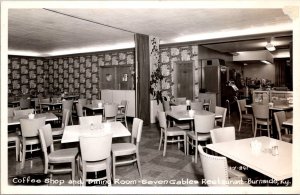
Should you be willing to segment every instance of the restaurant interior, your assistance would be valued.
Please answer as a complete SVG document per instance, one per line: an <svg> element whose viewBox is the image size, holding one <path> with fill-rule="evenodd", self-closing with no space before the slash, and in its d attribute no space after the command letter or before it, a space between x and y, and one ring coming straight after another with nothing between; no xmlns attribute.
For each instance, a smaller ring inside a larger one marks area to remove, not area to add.
<svg viewBox="0 0 300 195"><path fill-rule="evenodd" d="M29 192L37 193L41 186L66 187L76 194L82 189L93 190L80 193L95 192L101 187L104 191L129 187L142 194L136 187L179 187L179 192L174 188L166 193L184 193L181 187L199 187L204 190L223 190L213 187L234 187L232 193L255 192L275 193L274 188L281 192L296 192L299 188L299 177L295 173L294 152L297 141L293 118L297 98L295 92L300 87L295 82L295 64L299 58L295 58L295 52L299 50L299 45L295 46L299 17L295 17L294 10L281 5L273 8L261 7L255 9L245 8L184 8L176 9L156 7L151 8L113 7L101 7L74 9L44 5L38 8L16 8L8 4L1 7L8 19L0 18L8 25L2 32L7 50L1 54L1 86L8 86L1 89L1 142L4 149L5 175L1 180L7 185L7 192L30 186ZM58 193L54 190L47 192Z"/></svg>

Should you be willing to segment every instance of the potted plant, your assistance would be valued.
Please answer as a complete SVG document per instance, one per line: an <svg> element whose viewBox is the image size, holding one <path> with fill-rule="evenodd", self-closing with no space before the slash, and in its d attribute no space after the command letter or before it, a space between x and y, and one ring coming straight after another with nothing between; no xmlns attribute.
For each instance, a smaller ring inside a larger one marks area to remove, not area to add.
<svg viewBox="0 0 300 195"><path fill-rule="evenodd" d="M159 67L158 66L154 72L152 72L150 80L150 94L151 94L153 99L157 101L157 104L162 103L162 95L161 86L161 82L163 78L163 76Z"/></svg>

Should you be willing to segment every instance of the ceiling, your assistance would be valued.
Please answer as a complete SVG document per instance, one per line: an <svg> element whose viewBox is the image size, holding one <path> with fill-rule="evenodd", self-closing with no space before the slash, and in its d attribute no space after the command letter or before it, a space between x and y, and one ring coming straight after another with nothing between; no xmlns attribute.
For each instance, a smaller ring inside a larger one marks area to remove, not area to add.
<svg viewBox="0 0 300 195"><path fill-rule="evenodd" d="M291 21L288 16L283 13L282 9L186 9L160 9L156 8L150 9L113 9L109 9L9 9L8 14L8 54L23 55L50 56L77 53L99 51L115 49L130 48L134 47L134 33L138 33L152 35L159 37L162 43L173 43L212 39L224 37L241 36L250 34L271 33L290 31L292 30ZM205 46L223 52L234 52L242 50L254 50L263 48L266 42L266 38L241 42L232 42ZM291 36L275 38L277 48L286 48L286 45L291 41ZM117 27L112 28L108 26Z"/></svg>

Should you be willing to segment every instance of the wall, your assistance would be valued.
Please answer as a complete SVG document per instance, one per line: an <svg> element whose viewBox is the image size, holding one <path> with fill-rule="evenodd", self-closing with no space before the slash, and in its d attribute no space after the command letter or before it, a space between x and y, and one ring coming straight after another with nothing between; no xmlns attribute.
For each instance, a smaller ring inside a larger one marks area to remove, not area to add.
<svg viewBox="0 0 300 195"><path fill-rule="evenodd" d="M44 65L43 58L28 57L14 56L9 56L8 63L8 91L10 95L15 95L31 93L31 94L35 92L43 93L44 91L44 80L45 82L44 73Z"/></svg>
<svg viewBox="0 0 300 195"><path fill-rule="evenodd" d="M185 46L169 46L171 47L164 46L160 46L160 56L161 68L163 77L161 86L162 88L162 96L166 98L169 101L174 99L174 88L176 87L174 84L174 67L176 63L176 62L185 61L193 61L194 65L194 76L195 84L194 88L195 98L197 98L199 93L199 77L198 70L199 72L198 53L198 45L189 45Z"/></svg>
<svg viewBox="0 0 300 195"><path fill-rule="evenodd" d="M249 77L250 77L253 79L262 79L262 78L271 80L272 83L276 82L275 81L275 65L273 64L264 64L258 63L260 64L250 64L246 66L244 66L243 72L244 78Z"/></svg>
<svg viewBox="0 0 300 195"><path fill-rule="evenodd" d="M17 56L9 56L8 65L8 89L12 94L17 95L23 93L37 92L40 93L59 93L64 92L80 94L80 97L89 99L98 98L100 90L98 82L99 80L99 67L103 66L112 65L120 66L123 65L132 65L132 73L134 70L134 52L132 48L127 50L106 52L102 52L90 54L79 54L68 56L44 58L40 58Z"/></svg>

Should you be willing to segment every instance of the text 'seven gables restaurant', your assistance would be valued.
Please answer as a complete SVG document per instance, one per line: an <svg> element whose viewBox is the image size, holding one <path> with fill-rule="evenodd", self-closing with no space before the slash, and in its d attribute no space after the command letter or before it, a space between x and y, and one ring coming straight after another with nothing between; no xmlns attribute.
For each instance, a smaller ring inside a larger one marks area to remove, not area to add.
<svg viewBox="0 0 300 195"><path fill-rule="evenodd" d="M249 1L247 6L232 2L232 7L228 6L229 2L182 1L112 2L99 1L89 2L24 2L1 1L1 174L2 193L75 193L169 193L300 193L299 144L299 100L300 86L295 73L299 73L300 34L299 1L291 1L273 1L268 3L260 1Z"/></svg>

